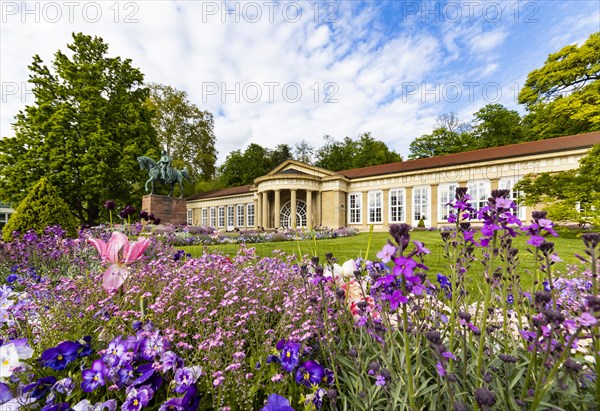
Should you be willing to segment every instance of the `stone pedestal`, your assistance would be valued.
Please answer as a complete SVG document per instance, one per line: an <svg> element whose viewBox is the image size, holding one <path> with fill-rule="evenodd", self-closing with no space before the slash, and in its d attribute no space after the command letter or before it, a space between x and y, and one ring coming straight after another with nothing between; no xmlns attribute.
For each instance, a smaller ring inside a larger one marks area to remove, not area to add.
<svg viewBox="0 0 600 411"><path fill-rule="evenodd" d="M153 194L143 196L142 205L142 209L160 219L162 224L187 224L187 218L186 201L182 198L176 198Z"/></svg>

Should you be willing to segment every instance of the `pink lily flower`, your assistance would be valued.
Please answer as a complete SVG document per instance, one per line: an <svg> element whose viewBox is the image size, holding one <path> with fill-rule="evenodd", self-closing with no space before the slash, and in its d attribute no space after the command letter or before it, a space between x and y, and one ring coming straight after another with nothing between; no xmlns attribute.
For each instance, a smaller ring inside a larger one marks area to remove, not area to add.
<svg viewBox="0 0 600 411"><path fill-rule="evenodd" d="M112 233L110 240L106 244L102 239L91 238L87 241L94 246L98 251L103 260L107 260L111 263L110 267L105 271L103 278L103 288L108 292L113 289L119 289L124 282L128 274L128 266L137 260L143 253L150 243L150 239L144 238L130 244L128 237L120 232L116 231Z"/></svg>

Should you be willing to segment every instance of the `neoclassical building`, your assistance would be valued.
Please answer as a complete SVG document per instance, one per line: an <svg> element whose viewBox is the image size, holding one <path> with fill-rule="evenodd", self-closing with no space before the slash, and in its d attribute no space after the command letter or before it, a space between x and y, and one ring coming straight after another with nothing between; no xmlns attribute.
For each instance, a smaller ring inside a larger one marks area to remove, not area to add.
<svg viewBox="0 0 600 411"><path fill-rule="evenodd" d="M522 176L531 173L556 172L577 168L580 160L594 144L600 144L600 132L588 133L435 157L335 172L289 159L265 175L254 179L254 184L195 194L187 199L187 224L209 226L224 230L293 227L327 226L331 227L350 226L367 231L372 224L375 231L385 231L391 223L407 222L415 227L421 219L428 228L446 224L450 210L447 204L453 199L456 186L466 186L476 209L484 206L493 189L510 189L515 200L519 194L512 188ZM532 209L519 205L518 216L524 221L530 218Z"/></svg>

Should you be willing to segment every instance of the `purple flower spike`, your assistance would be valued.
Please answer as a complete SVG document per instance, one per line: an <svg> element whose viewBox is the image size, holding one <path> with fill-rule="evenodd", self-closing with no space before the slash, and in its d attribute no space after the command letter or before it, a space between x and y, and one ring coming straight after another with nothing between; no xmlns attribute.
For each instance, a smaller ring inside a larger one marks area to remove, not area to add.
<svg viewBox="0 0 600 411"><path fill-rule="evenodd" d="M100 386L105 386L105 378L107 371L105 366L101 360L95 360L92 364L91 369L84 370L82 373L82 380L81 387L84 392L91 392Z"/></svg>

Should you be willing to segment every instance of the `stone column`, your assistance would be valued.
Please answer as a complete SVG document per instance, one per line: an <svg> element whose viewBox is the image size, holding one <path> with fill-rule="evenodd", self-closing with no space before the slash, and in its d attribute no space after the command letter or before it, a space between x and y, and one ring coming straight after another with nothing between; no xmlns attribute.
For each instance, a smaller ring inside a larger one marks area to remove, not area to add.
<svg viewBox="0 0 600 411"><path fill-rule="evenodd" d="M412 187L406 187L405 190L405 200L406 200L404 208L405 208L404 219L405 223L412 225L413 223L412 206L413 202L412 191Z"/></svg>
<svg viewBox="0 0 600 411"><path fill-rule="evenodd" d="M257 195L257 199L255 209L255 213L256 227L258 228L262 226L262 193L259 192Z"/></svg>
<svg viewBox="0 0 600 411"><path fill-rule="evenodd" d="M438 219L438 189L439 185L436 183L431 185L431 222L430 220L431 227L437 227Z"/></svg>
<svg viewBox="0 0 600 411"><path fill-rule="evenodd" d="M277 189L274 192L274 228L279 229L281 225L280 216L281 209L280 202L280 191L281 190Z"/></svg>
<svg viewBox="0 0 600 411"><path fill-rule="evenodd" d="M295 189L291 189L291 202L290 200L291 215L290 222L291 228L295 228L297 223L296 218L297 205L296 202L297 190Z"/></svg>
<svg viewBox="0 0 600 411"><path fill-rule="evenodd" d="M316 191L316 211L315 226L321 226L322 224L322 210L321 206L322 200L322 194L320 191Z"/></svg>
<svg viewBox="0 0 600 411"><path fill-rule="evenodd" d="M362 216L362 225L367 226L370 224L369 221L369 209L368 196L368 192L363 190L362 195L362 208L361 212Z"/></svg>
<svg viewBox="0 0 600 411"><path fill-rule="evenodd" d="M307 226L308 228L312 228L313 224L312 211L312 191L310 190L306 190L306 197L307 217Z"/></svg>
<svg viewBox="0 0 600 411"><path fill-rule="evenodd" d="M389 224L389 189L383 189L382 200L382 224L385 225Z"/></svg>
<svg viewBox="0 0 600 411"><path fill-rule="evenodd" d="M266 190L262 195L262 225L265 229L269 228L268 204L268 193Z"/></svg>

